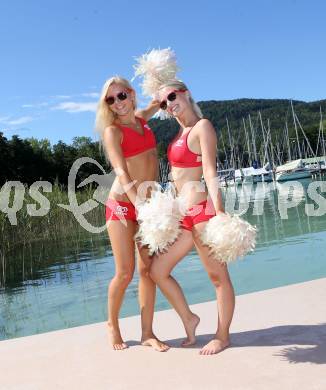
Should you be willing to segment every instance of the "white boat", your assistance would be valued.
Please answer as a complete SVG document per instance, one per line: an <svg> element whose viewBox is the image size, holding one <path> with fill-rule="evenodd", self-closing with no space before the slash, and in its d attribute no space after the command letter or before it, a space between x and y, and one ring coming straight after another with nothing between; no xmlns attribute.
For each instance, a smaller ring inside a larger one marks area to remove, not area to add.
<svg viewBox="0 0 326 390"><path fill-rule="evenodd" d="M267 165L265 167L261 168L247 167L234 170L227 170L219 172L220 182L222 186L230 186L246 184L252 184L262 182L269 182L273 181L272 172L266 169Z"/></svg>
<svg viewBox="0 0 326 390"><path fill-rule="evenodd" d="M326 170L326 156L315 156L317 157L303 159L304 165L304 166L312 171L312 173L321 172L325 172Z"/></svg>
<svg viewBox="0 0 326 390"><path fill-rule="evenodd" d="M312 174L312 170L306 167L302 159L298 159L277 167L275 177L277 182L278 181L297 180L299 179L310 178Z"/></svg>
<svg viewBox="0 0 326 390"><path fill-rule="evenodd" d="M268 168L269 164L266 164L264 167L260 168L256 168L252 167L242 168L235 171L235 177L240 179L238 179L238 181L243 184L249 184L263 182L269 182L273 181L273 178L272 173Z"/></svg>
<svg viewBox="0 0 326 390"><path fill-rule="evenodd" d="M272 182L273 180L273 176L272 172L269 171L269 172L256 173L254 176L254 181L255 183L264 182Z"/></svg>

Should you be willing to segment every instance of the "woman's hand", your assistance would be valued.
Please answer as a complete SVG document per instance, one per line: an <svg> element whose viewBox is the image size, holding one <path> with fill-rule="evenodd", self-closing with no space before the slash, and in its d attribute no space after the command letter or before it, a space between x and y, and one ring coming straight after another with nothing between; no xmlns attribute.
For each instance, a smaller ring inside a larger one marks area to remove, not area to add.
<svg viewBox="0 0 326 390"><path fill-rule="evenodd" d="M145 109L140 110L135 113L136 117L140 117L147 121L152 118L152 117L159 109L160 104L159 100L155 99L153 99L148 105Z"/></svg>

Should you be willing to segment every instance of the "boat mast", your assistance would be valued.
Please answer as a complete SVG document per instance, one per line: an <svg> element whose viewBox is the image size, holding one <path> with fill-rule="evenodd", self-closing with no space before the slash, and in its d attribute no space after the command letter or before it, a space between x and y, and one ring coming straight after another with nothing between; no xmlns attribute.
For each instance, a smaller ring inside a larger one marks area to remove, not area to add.
<svg viewBox="0 0 326 390"><path fill-rule="evenodd" d="M269 142L271 153L271 157L272 167L269 168L272 168L272 170L275 165L274 156L274 149L271 135L270 120L268 117L268 126L267 143L269 138ZM266 147L268 148L268 144Z"/></svg>
<svg viewBox="0 0 326 390"><path fill-rule="evenodd" d="M229 142L231 150L231 164L233 169L236 169L235 165L234 150L234 146L232 141L230 129L229 124L227 116L226 118L227 126Z"/></svg>
<svg viewBox="0 0 326 390"><path fill-rule="evenodd" d="M251 118L250 114L248 115L249 119L249 123L251 132L252 142L253 146L254 158L257 164L258 162L257 153L256 144L255 135L251 120Z"/></svg>
<svg viewBox="0 0 326 390"><path fill-rule="evenodd" d="M322 137L322 152L324 157L326 155L325 150L324 134L323 127L323 119L321 105L320 108L320 125Z"/></svg>
<svg viewBox="0 0 326 390"><path fill-rule="evenodd" d="M246 128L246 126L244 118L242 118L244 130L245 131L246 143L247 141L248 154L249 166L252 166L252 161L250 148L250 144L248 132Z"/></svg>
<svg viewBox="0 0 326 390"><path fill-rule="evenodd" d="M282 165L283 151L282 153L279 145L279 142L276 143L276 148L277 154L276 154L278 162L278 165Z"/></svg>
<svg viewBox="0 0 326 390"><path fill-rule="evenodd" d="M307 158L307 152L305 146L304 139L302 143L303 156L306 158Z"/></svg>
<svg viewBox="0 0 326 390"><path fill-rule="evenodd" d="M306 141L307 145L311 152L314 157L316 157L316 156L312 148L308 138L307 137L299 120L298 116L295 114L294 113L297 122L304 137Z"/></svg>
<svg viewBox="0 0 326 390"><path fill-rule="evenodd" d="M264 152L263 157L264 155L263 165L265 165L265 159L267 155L267 157L268 162L271 162L268 160L270 160L268 155L267 146L267 141L266 141L264 128L262 120L261 112L259 111L258 113L261 125L261 128L263 136Z"/></svg>
<svg viewBox="0 0 326 390"><path fill-rule="evenodd" d="M298 152L299 154L299 158L302 159L302 155L299 139L298 135L298 131L296 121L293 105L292 99L291 101L291 106L293 118L295 129L297 141Z"/></svg>
<svg viewBox="0 0 326 390"><path fill-rule="evenodd" d="M288 153L288 161L292 161L291 148L290 149L289 135L288 124L286 119L286 126L285 124L286 134L287 143Z"/></svg>

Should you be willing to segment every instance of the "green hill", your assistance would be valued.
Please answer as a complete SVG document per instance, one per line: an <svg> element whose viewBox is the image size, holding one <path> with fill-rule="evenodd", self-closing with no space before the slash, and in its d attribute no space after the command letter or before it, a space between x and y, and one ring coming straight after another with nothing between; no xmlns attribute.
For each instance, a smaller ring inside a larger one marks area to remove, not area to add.
<svg viewBox="0 0 326 390"><path fill-rule="evenodd" d="M252 163L253 157L252 148L254 139L257 148L258 160L261 165L265 160L265 150L262 131L258 113L261 113L266 138L268 126L271 130L271 139L267 143L271 148L270 153L274 158L277 165L288 159L287 142L284 129L286 121L288 122L292 159L297 153L297 144L290 103L288 100L270 99L239 99L227 101L207 101L199 103L205 117L211 120L217 132L218 138L218 157L222 167L231 166L232 156L236 162L236 166L247 166ZM29 185L36 180L46 180L66 186L68 174L73 163L78 157L87 156L95 159L104 167L108 166L105 157L101 151L97 142L93 142L90 137L75 137L72 144L68 145L61 141L52 146L49 140L32 138L22 139L15 135L9 140L0 131L0 185L9 180L19 180ZM326 118L326 100L308 103L299 101L293 101L294 109L305 131L314 152L316 151L319 129L321 106ZM165 159L167 146L178 130L178 124L174 119L162 121L154 118L150 124L156 135L160 157ZM85 164L77 175L81 181L93 173L101 173L91 164ZM300 144L304 155L308 147L301 131L299 130ZM243 119L250 137L249 154L243 123ZM226 119L227 117L230 129L232 147L230 146ZM252 131L250 130L248 116L251 115ZM321 141L317 153L321 154ZM326 131L326 122L324 126Z"/></svg>

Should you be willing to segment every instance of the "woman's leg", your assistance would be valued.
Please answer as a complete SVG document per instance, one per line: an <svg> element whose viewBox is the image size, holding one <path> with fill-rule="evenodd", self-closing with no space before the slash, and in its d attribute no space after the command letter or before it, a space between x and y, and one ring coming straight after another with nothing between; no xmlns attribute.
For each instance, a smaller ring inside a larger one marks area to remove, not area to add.
<svg viewBox="0 0 326 390"><path fill-rule="evenodd" d="M127 346L123 341L120 332L118 319L121 306L126 289L133 277L135 265L135 250L134 237L136 229L136 223L127 219L127 227L121 221L110 221L108 228L108 232L115 261L115 274L108 287L108 323L111 342L114 350L119 350L127 348Z"/></svg>
<svg viewBox="0 0 326 390"><path fill-rule="evenodd" d="M154 257L150 272L150 275L157 284L165 296L180 316L184 325L187 336L187 339L181 344L184 346L188 346L195 343L195 331L199 321L199 317L193 313L191 311L187 303L182 290L180 286L174 278L170 274L172 270L177 264L190 250L193 246L193 240L191 232L187 230L182 230L182 232L175 243L169 247L167 252Z"/></svg>
<svg viewBox="0 0 326 390"><path fill-rule="evenodd" d="M235 297L233 287L228 272L227 265L223 264L209 256L208 247L203 245L200 239L200 234L207 222L203 222L194 226L193 231L193 237L197 251L206 270L215 288L218 301L218 324L216 333L216 337L203 347L200 353L205 355L218 353L228 346L230 345L229 336L229 330L234 311L235 303Z"/></svg>
<svg viewBox="0 0 326 390"><path fill-rule="evenodd" d="M156 285L149 275L150 267L152 260L149 256L147 248L137 245L137 262L139 277L139 290L138 288L140 310L141 312L141 320L142 334L141 339L142 345L151 346L156 350L161 352L166 351L170 348L167 345L158 340L156 336L154 335L152 327L153 323L156 289Z"/></svg>

